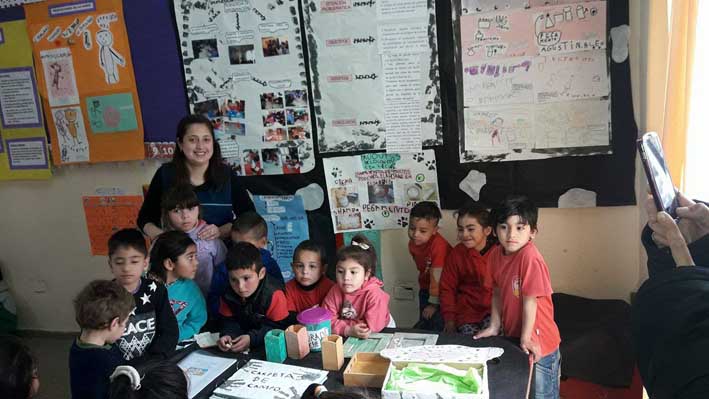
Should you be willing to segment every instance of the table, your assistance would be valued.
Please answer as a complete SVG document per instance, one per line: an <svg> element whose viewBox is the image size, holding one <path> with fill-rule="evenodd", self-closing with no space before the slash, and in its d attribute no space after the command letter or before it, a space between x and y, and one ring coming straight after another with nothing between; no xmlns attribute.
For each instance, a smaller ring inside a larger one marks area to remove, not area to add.
<svg viewBox="0 0 709 399"><path fill-rule="evenodd" d="M488 372L490 399L512 399L525 397L529 375L529 366L528 357L519 347L519 342L509 338L501 337L491 337L475 341L469 335L440 333L437 345L462 345L474 347L499 347L504 349L504 354L499 358L488 361ZM247 362L251 359L265 360L265 351L262 347L254 349L247 355L222 352L215 348L207 350L217 356L235 358L239 361L224 373L196 397L200 399L208 399L213 390ZM368 398L381 398L381 389L375 388L345 387L343 381L343 373L350 359L346 359L340 371L331 371L325 384L328 390L358 393ZM312 352L301 360L286 359L285 364L322 369L321 352ZM396 328L398 329L383 329L383 333L405 332L432 333L429 331ZM189 348L178 352L172 359L177 361L198 348Z"/></svg>

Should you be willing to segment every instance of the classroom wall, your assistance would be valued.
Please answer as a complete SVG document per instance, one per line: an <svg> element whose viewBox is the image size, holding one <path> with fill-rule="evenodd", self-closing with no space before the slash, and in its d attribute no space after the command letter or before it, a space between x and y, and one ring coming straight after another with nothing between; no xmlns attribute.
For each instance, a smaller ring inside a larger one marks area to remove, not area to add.
<svg viewBox="0 0 709 399"><path fill-rule="evenodd" d="M92 279L110 277L105 256L91 256L80 196L93 194L98 187L116 187L128 194L139 194L142 184L148 183L158 165L154 160L83 166L71 166L58 169L51 180L43 182L0 182L1 226L0 263L17 302L20 328L53 331L77 331L71 301L81 287ZM644 222L638 208L634 206L582 209L543 209L540 213L537 243L550 268L553 287L556 291L596 298L627 299L645 277L643 251L639 242L639 231ZM649 104L648 96L657 94L657 70L648 65L648 47L645 39L649 20L657 15L649 11L657 1L630 0L632 38L630 46L636 119L641 130L661 130L652 110L658 105ZM385 287L393 295L395 286L416 285L415 269L406 249L407 239L405 229L382 232L382 258ZM392 298L390 308L399 326L408 326L417 320L417 300L401 300ZM455 243L455 223L450 212L446 210L442 224L442 233L451 243ZM645 178L639 173L635 184ZM395 290L406 294L408 290Z"/></svg>

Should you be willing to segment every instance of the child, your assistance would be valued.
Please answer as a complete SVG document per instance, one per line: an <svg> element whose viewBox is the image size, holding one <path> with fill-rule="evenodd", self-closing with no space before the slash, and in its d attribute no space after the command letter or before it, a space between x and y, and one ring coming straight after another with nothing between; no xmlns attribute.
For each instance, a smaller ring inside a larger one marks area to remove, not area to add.
<svg viewBox="0 0 709 399"><path fill-rule="evenodd" d="M200 216L200 202L192 188L188 186L176 186L167 192L161 203L163 224L164 230L177 230L187 233L197 246L197 257L199 264L194 280L201 290L204 297L208 296L215 268L224 261L226 254L226 247L222 240L218 239L206 240L199 238L199 233L207 224Z"/></svg>
<svg viewBox="0 0 709 399"><path fill-rule="evenodd" d="M418 203L412 208L410 213L408 235L410 240L408 247L418 269L420 317L416 327L424 329L439 331L443 329L443 320L438 310L440 302L439 297L439 284L443 267L451 247L449 243L438 232L438 223L442 216L440 210L435 202L424 201Z"/></svg>
<svg viewBox="0 0 709 399"><path fill-rule="evenodd" d="M554 312L551 297L552 292L548 268L543 258L532 241L537 231L538 209L525 197L512 197L506 198L501 206L493 211L493 222L500 245L492 249L488 259L492 276L493 293L490 326L476 335L475 339L498 335L501 327L507 336L520 337L520 347L533 358L535 365L535 379L534 398L559 398L560 364L561 357L559 352L560 336L558 328L554 321Z"/></svg>
<svg viewBox="0 0 709 399"><path fill-rule="evenodd" d="M198 333L207 320L207 313L205 300L198 286L193 280L198 269L197 252L197 247L195 243L186 233L179 231L168 231L158 236L150 252L150 273L152 277L164 283L167 288L169 300L176 318L179 331L179 341L190 339Z"/></svg>
<svg viewBox="0 0 709 399"><path fill-rule="evenodd" d="M320 304L335 283L325 276L327 265L325 249L320 245L310 240L305 240L298 245L294 251L292 267L295 278L291 280L286 284L285 289L286 296L288 303L288 310L292 312L298 313L304 310Z"/></svg>
<svg viewBox="0 0 709 399"><path fill-rule="evenodd" d="M72 399L86 398L103 399L107 396L109 384L109 377L115 368L126 362L117 346L111 345L123 335L129 315L135 307L134 297L115 281L101 280L95 280L88 284L78 295L74 301L76 320L81 330L80 336L73 342L69 353L70 381Z"/></svg>
<svg viewBox="0 0 709 399"><path fill-rule="evenodd" d="M39 382L36 361L25 344L17 337L8 335L0 336L0 398L7 399L26 399L34 397L37 393L39 389Z"/></svg>
<svg viewBox="0 0 709 399"><path fill-rule="evenodd" d="M487 259L492 245L489 239L492 230L489 212L481 206L473 204L467 204L457 211L457 228L459 244L455 246L448 255L441 277L440 288L441 311L445 322L444 332L474 335L489 325L492 290L484 284L491 279Z"/></svg>
<svg viewBox="0 0 709 399"><path fill-rule="evenodd" d="M111 384L108 399L188 399L188 380L184 373L174 362L166 361L152 361L142 365L136 369L131 366L119 366L111 376Z"/></svg>
<svg viewBox="0 0 709 399"><path fill-rule="evenodd" d="M108 263L116 281L134 297L136 307L129 317L125 333L117 342L119 348L125 360L129 361L147 355L165 358L173 353L177 343L179 332L174 314L171 309L166 288L162 284L150 279L140 277L147 266L147 249L145 239L137 229L122 229L112 235L108 241L109 258Z"/></svg>
<svg viewBox="0 0 709 399"><path fill-rule="evenodd" d="M383 283L374 276L376 264L376 254L371 243L363 235L356 235L352 240L351 245L342 248L337 252L336 283L323 300L322 306L332 312L332 333L343 336L354 336L360 338L368 338L369 334L379 332L391 322L388 306L390 296L382 290Z"/></svg>
<svg viewBox="0 0 709 399"><path fill-rule="evenodd" d="M231 238L233 243L242 242L246 242L250 243L259 249L262 259L262 263L266 269L266 272L273 278L280 288L283 288L284 280L279 266L271 254L266 248L268 241L268 228L264 219L256 212L250 211L240 215L232 225Z"/></svg>
<svg viewBox="0 0 709 399"><path fill-rule="evenodd" d="M226 262L229 279L229 285L221 299L219 313L222 318L222 336L218 342L219 348L223 351L243 352L251 347L259 346L263 344L265 333L274 328L285 328L288 317L287 303L284 292L272 282L261 262L261 256L257 248L248 242L237 242L228 252Z"/></svg>

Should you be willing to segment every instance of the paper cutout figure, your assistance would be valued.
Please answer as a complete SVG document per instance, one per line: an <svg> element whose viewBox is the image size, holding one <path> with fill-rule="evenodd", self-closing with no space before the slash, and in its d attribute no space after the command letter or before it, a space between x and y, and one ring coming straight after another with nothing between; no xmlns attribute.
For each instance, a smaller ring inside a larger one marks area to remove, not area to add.
<svg viewBox="0 0 709 399"><path fill-rule="evenodd" d="M115 84L119 82L118 65L125 67L125 59L112 47L113 43L113 34L108 30L102 29L96 33L96 42L100 45L99 54L99 63L105 74L105 79L108 84Z"/></svg>

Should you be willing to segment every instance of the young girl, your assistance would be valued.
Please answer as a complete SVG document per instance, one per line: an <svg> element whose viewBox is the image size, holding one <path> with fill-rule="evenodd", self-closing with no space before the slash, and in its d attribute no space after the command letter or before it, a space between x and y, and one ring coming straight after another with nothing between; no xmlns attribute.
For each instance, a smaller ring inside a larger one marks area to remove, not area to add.
<svg viewBox="0 0 709 399"><path fill-rule="evenodd" d="M9 399L27 399L35 396L39 388L39 382L36 362L29 350L27 346L16 337L8 335L2 335L0 338L0 398Z"/></svg>
<svg viewBox="0 0 709 399"><path fill-rule="evenodd" d="M167 286L169 300L176 318L179 331L179 341L190 339L200 330L207 320L207 314L205 300L199 288L193 280L198 267L197 256L197 246L187 234L180 231L168 231L158 236L150 252L150 276L162 282Z"/></svg>
<svg viewBox="0 0 709 399"><path fill-rule="evenodd" d="M320 305L334 284L334 282L325 276L327 266L326 255L324 248L315 242L310 240L305 240L298 245L294 252L292 266L295 278L289 281L285 286L286 298L288 302L288 311L298 313L316 305Z"/></svg>
<svg viewBox="0 0 709 399"><path fill-rule="evenodd" d="M468 204L457 211L457 226L459 244L455 246L448 256L442 272L440 284L440 295L441 309L445 324L444 332L451 333L458 332L472 336L489 325L492 293L492 288L486 287L485 282L490 282L490 273L487 263L487 256L494 241L491 235L492 230L489 212L485 209L475 204Z"/></svg>
<svg viewBox="0 0 709 399"><path fill-rule="evenodd" d="M196 245L197 251L198 268L194 280L202 292L203 296L207 297L215 268L226 259L226 246L221 239L204 240L199 238L200 230L208 224L200 218L200 201L190 186L176 186L167 192L161 203L163 224L164 230L177 230L187 233Z"/></svg>
<svg viewBox="0 0 709 399"><path fill-rule="evenodd" d="M360 338L367 338L371 332L379 332L390 324L391 318L388 307L389 295L382 290L383 283L374 276L376 264L376 254L372 245L363 235L356 235L352 240L351 245L342 248L337 252L336 282L323 301L322 306L332 312L332 333L344 336L354 336Z"/></svg>

